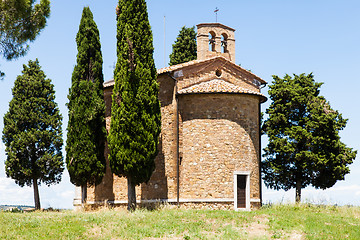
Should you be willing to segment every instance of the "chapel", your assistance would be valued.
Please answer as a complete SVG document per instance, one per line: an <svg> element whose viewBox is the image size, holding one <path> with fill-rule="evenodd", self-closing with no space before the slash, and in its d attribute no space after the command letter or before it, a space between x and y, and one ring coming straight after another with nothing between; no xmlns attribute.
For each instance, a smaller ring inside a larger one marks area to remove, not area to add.
<svg viewBox="0 0 360 240"><path fill-rule="evenodd" d="M229 27L219 23L203 23L197 25L197 59L189 62L158 69L159 99L161 103L162 125L162 130L159 141L159 153L155 160L156 167L149 182L136 187L137 202L141 204L148 204L162 202L193 208L204 208L246 210L260 207L262 202L261 191L261 170L260 105L267 100L260 90L266 83L263 79L235 64L235 29ZM98 205L106 202L115 205L127 205L127 179L112 174L108 163L106 174L101 184L94 187L88 188L88 204ZM104 83L104 95L106 106L106 122L108 131L110 126L112 91L115 82L112 80ZM81 191L77 188L73 206L81 206ZM108 149L104 152L107 158Z"/></svg>

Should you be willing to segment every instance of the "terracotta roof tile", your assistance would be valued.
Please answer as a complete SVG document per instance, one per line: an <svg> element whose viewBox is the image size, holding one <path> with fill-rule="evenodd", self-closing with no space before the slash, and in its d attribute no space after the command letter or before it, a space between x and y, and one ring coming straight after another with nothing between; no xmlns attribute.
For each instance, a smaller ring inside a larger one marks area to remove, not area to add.
<svg viewBox="0 0 360 240"><path fill-rule="evenodd" d="M200 60L195 60L187 62L180 64L175 65L163 68L157 70L157 72L159 75L165 73L175 71L191 65L194 65L206 62L215 60L216 59L220 59L224 60L229 64L233 65L234 67L240 69L238 70L243 71L250 75L254 78L258 80L263 83L266 83L266 81L265 81L253 73L245 69L240 66L233 63L229 61L225 58L222 56L215 56L206 59Z"/></svg>
<svg viewBox="0 0 360 240"><path fill-rule="evenodd" d="M246 94L250 94L259 96L263 98L262 102L265 102L267 98L262 94L259 92L252 91L235 85L220 79L214 79L209 81L200 83L180 90L179 89L178 94L182 94L203 93L231 93ZM104 83L104 88L109 87L114 85L114 80L110 80Z"/></svg>
<svg viewBox="0 0 360 240"><path fill-rule="evenodd" d="M219 58L224 60L236 67L246 72L251 75L256 79L263 83L267 83L265 81L253 73L225 59L224 57L220 56L216 56L202 60L195 60L187 62L180 64L175 65L163 68L157 70L157 74L159 75L164 73L171 72L181 69L185 67L201 63L214 60ZM114 85L114 80L110 80L104 83L104 87L109 87Z"/></svg>
<svg viewBox="0 0 360 240"><path fill-rule="evenodd" d="M181 68L195 64L205 62L219 57L217 56L202 60L194 60L179 64L170 66L168 67L162 68L157 70L157 73L160 74L177 70L177 69L181 69Z"/></svg>
<svg viewBox="0 0 360 240"><path fill-rule="evenodd" d="M243 87L237 86L235 85L220 79L214 79L209 81L200 83L180 90L179 89L178 94L182 94L201 93L239 93L257 95L266 98L264 95L259 92L254 91L242 88Z"/></svg>

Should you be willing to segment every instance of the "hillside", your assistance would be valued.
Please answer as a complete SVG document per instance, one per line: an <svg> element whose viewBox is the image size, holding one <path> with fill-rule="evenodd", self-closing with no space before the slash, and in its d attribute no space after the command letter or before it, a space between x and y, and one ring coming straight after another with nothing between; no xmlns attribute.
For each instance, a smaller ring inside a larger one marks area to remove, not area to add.
<svg viewBox="0 0 360 240"><path fill-rule="evenodd" d="M130 213L124 210L110 210L104 209L94 212L75 212L71 211L22 213L0 212L0 239L360 239L360 207L348 207L305 205L282 205L280 206L266 206L259 210L250 212L243 212L212 210L193 210L175 209L171 207L165 207L159 210L150 211L146 210L140 210Z"/></svg>
<svg viewBox="0 0 360 240"><path fill-rule="evenodd" d="M0 205L0 211L14 211L14 209L16 209L20 211L29 210L33 210L34 208L33 206L19 205Z"/></svg>

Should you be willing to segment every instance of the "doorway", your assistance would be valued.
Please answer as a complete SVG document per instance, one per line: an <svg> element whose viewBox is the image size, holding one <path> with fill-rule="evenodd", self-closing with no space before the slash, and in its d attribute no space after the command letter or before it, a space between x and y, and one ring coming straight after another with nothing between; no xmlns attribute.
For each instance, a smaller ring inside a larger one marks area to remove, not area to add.
<svg viewBox="0 0 360 240"><path fill-rule="evenodd" d="M235 210L250 210L250 186L249 182L250 178L250 172L242 172L238 171L234 173L234 206Z"/></svg>

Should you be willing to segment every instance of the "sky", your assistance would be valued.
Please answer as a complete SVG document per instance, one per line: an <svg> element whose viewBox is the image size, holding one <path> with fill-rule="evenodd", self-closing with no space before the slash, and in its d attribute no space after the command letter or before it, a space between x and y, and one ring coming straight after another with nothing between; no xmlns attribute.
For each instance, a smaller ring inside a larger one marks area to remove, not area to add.
<svg viewBox="0 0 360 240"><path fill-rule="evenodd" d="M290 0L226 0L199 0L195 1L183 0L147 0L149 19L153 34L154 46L154 57L157 69L167 65L173 44L182 26L190 27L202 23L216 22L214 10L218 8L218 22L236 29L236 62L271 84L273 74L282 77L287 74L313 73L316 81L324 83L320 92L330 103L332 107L349 119L347 126L340 134L342 141L351 148L359 149L360 121L360 112L357 105L360 83L358 71L360 67L360 14L360 0L304 0L300 1ZM115 14L116 0L97 1L93 0L62 0L51 2L51 14L46 27L31 45L27 55L14 61L8 62L4 59L0 59L0 69L6 73L5 79L0 84L0 132L3 128L3 116L7 112L12 95L11 90L17 76L21 74L22 65L37 58L45 73L55 86L56 100L63 118L63 135L65 144L67 121L67 96L71 82L71 75L76 62L77 49L75 40L82 12L83 6L90 6L99 29L104 64L103 69L105 81L113 79L113 69L116 62L116 23ZM358 156L350 167L350 172L343 181L338 181L333 187L326 190L319 190L309 187L304 189L302 195L303 201L324 204L348 204L360 206L360 162ZM4 163L6 158L4 144L0 142L0 204L10 204L33 205L33 189L29 187L20 187L11 179L6 177ZM65 170L60 184L40 187L40 199L43 208L64 208L71 209L74 196L74 187L70 182L67 170ZM286 203L294 201L295 191L291 190L287 192L268 189L263 186L263 203ZM269 100L261 106L263 111L271 104ZM263 136L263 148L267 143L267 137ZM261 90L267 96L268 87Z"/></svg>

